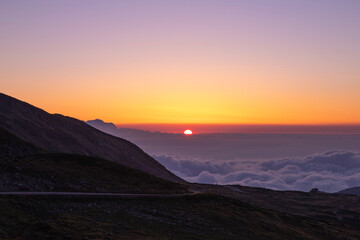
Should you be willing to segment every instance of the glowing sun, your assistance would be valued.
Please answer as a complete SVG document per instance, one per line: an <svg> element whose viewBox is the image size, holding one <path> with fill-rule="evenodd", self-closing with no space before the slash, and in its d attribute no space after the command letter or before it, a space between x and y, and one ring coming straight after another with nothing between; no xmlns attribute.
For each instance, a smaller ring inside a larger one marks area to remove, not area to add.
<svg viewBox="0 0 360 240"><path fill-rule="evenodd" d="M193 134L191 130L188 129L184 131L184 134L187 135L192 135Z"/></svg>

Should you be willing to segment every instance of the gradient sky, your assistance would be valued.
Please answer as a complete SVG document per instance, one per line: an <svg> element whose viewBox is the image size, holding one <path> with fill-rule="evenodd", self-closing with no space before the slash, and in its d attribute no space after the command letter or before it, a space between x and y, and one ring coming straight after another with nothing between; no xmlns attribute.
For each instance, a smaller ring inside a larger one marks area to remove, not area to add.
<svg viewBox="0 0 360 240"><path fill-rule="evenodd" d="M0 1L0 91L31 103L52 113L60 113L84 120L97 118L120 124L152 123L281 124L360 124L360 1L356 0L256 0L220 1L216 0L142 1L131 0L113 1L72 1L27 1Z"/></svg>

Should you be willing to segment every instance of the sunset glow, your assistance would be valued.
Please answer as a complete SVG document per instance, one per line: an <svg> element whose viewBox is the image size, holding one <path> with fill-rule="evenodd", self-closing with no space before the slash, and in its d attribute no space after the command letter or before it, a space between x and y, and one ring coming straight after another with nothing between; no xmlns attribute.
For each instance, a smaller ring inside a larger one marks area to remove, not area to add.
<svg viewBox="0 0 360 240"><path fill-rule="evenodd" d="M0 25L2 32L0 43L1 58L0 83L2 92L15 96L42 108L51 113L60 113L83 120L98 118L118 124L310 124L360 124L360 113L358 109L360 101L360 69L357 65L360 61L360 24L360 1L349 1L346 5L341 1L292 1L278 0L271 4L261 1L158 1L67 1L34 1L41 3L41 9L32 1L3 1L0 5Z"/></svg>

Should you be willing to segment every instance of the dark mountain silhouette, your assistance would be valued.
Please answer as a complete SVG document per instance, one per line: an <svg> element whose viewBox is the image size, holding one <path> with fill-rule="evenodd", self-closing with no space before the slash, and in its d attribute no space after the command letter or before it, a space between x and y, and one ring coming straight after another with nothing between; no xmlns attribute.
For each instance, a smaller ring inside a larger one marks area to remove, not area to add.
<svg viewBox="0 0 360 240"><path fill-rule="evenodd" d="M186 187L182 184L169 181L159 178L139 170L134 169L113 161L87 156L74 154L54 153L49 153L33 145L22 140L0 127L0 191L71 191L94 192L157 193L181 193L186 192Z"/></svg>
<svg viewBox="0 0 360 240"><path fill-rule="evenodd" d="M341 191L337 192L340 194L344 194L355 195L359 195L360 197L360 187L354 187L346 189L345 189Z"/></svg>
<svg viewBox="0 0 360 240"><path fill-rule="evenodd" d="M18 138L4 129L0 127L0 158L3 159L13 159L19 156L36 154L37 153L41 152L41 149L37 147Z"/></svg>
<svg viewBox="0 0 360 240"><path fill-rule="evenodd" d="M170 172L163 166L135 145L128 141L102 132L90 126L84 122L76 119L58 114L50 114L38 108L9 96L0 93L0 127L9 132L15 135L24 141L29 142L49 152L57 152L84 155L98 157L117 162L129 167L138 169L164 179L179 182L184 181Z"/></svg>

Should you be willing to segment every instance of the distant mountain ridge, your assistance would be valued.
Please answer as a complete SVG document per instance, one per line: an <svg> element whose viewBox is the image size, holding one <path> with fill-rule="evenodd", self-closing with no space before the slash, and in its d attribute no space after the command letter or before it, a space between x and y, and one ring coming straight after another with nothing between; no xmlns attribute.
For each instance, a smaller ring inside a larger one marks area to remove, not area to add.
<svg viewBox="0 0 360 240"><path fill-rule="evenodd" d="M128 139L126 138L142 137L156 134L160 134L159 133L142 130L138 129L128 128L119 128L114 124L110 122L104 122L104 121L100 119L96 119L94 120L90 120L86 121L86 123L93 127L109 134L115 136Z"/></svg>
<svg viewBox="0 0 360 240"><path fill-rule="evenodd" d="M43 110L4 94L0 93L0 127L13 134L25 141L33 144L49 152L56 152L76 154L98 157L121 163L126 166L138 169L164 179L179 182L184 181L173 174L134 144L126 140L102 132L77 119L57 114L49 114Z"/></svg>
<svg viewBox="0 0 360 240"><path fill-rule="evenodd" d="M113 123L107 122L102 121L104 120L98 119L94 119L96 120L91 120L87 121L88 124L96 128L100 127L103 132L104 130L104 132L117 130L117 128Z"/></svg>

